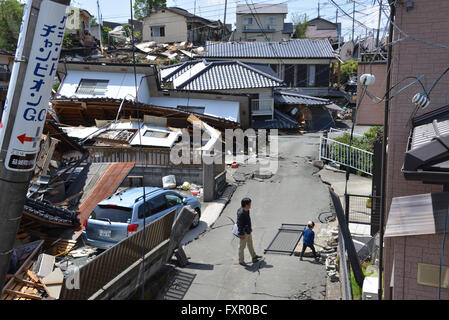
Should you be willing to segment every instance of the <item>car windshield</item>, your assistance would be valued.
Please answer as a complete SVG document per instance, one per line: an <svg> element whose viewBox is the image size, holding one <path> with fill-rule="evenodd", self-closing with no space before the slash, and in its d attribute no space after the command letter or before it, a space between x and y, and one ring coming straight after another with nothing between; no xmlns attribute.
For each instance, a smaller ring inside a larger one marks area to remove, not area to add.
<svg viewBox="0 0 449 320"><path fill-rule="evenodd" d="M122 207L111 205L98 205L92 213L92 219L103 220L112 222L127 223L131 221L132 215L132 208Z"/></svg>

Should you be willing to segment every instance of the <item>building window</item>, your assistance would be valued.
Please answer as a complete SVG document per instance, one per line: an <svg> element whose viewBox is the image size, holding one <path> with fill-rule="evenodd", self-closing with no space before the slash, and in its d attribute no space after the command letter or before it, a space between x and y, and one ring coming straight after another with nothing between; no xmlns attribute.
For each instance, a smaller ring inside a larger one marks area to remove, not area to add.
<svg viewBox="0 0 449 320"><path fill-rule="evenodd" d="M253 17L244 17L244 24L247 25L252 25L253 23Z"/></svg>
<svg viewBox="0 0 449 320"><path fill-rule="evenodd" d="M92 95L96 96L105 95L106 93L109 80L101 80L85 79L81 79L81 80L78 87L76 91L77 94L84 95Z"/></svg>
<svg viewBox="0 0 449 320"><path fill-rule="evenodd" d="M277 17L273 16L269 16L271 17L267 17L266 21L267 25L273 25L277 24Z"/></svg>
<svg viewBox="0 0 449 320"><path fill-rule="evenodd" d="M165 28L163 25L162 27L158 26L159 27L151 27L151 37L165 37Z"/></svg>
<svg viewBox="0 0 449 320"><path fill-rule="evenodd" d="M199 114L204 114L205 110L205 107L197 106L178 106L178 108L184 111L190 112L201 113Z"/></svg>

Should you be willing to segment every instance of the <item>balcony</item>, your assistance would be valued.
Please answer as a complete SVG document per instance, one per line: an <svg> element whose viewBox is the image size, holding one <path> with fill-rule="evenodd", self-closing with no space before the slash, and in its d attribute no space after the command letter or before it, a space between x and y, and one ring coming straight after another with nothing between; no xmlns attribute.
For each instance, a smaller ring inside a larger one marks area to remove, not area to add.
<svg viewBox="0 0 449 320"><path fill-rule="evenodd" d="M252 115L255 116L265 116L270 115L268 116L273 116L274 108L274 99L252 99L251 103L251 107Z"/></svg>

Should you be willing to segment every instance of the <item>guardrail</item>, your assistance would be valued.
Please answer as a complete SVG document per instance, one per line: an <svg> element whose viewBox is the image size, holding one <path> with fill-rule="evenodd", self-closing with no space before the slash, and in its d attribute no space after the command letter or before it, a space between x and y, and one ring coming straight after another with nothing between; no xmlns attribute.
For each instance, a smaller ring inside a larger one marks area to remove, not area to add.
<svg viewBox="0 0 449 320"><path fill-rule="evenodd" d="M340 165L346 166L369 175L373 175L372 171L373 163L373 153L368 151L357 148L351 146L329 138L321 137L320 144L319 160L327 160Z"/></svg>
<svg viewBox="0 0 449 320"><path fill-rule="evenodd" d="M59 300L86 300L108 283L123 272L143 256L143 241L145 235L145 255L149 252L165 241L169 239L172 231L172 227L176 212L174 210L150 224L145 229L145 233L143 229L130 237L123 240L116 245L102 253L88 264L79 269L79 289L70 290L63 286Z"/></svg>

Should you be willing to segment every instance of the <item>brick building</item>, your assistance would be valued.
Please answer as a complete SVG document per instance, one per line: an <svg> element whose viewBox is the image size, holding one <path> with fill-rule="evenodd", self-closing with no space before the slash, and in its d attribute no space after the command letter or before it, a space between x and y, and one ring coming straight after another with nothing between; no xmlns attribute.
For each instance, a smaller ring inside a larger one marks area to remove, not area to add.
<svg viewBox="0 0 449 320"><path fill-rule="evenodd" d="M376 61L372 63L368 62L359 62L358 67L358 78L357 97L360 99L362 92L362 86L360 82L360 76L364 74L373 74L377 80L373 85L368 88L369 92L378 97L383 97L385 93L385 82L387 70L387 65L386 61ZM357 119L356 121L358 125L383 125L384 121L384 116L385 104L369 97L370 96L365 96L361 104L357 113Z"/></svg>
<svg viewBox="0 0 449 320"><path fill-rule="evenodd" d="M386 299L436 299L438 290L435 286L419 284L418 279L418 269L421 263L439 268L442 240L441 226L435 221L435 230L419 235L394 236L385 238L384 291ZM387 190L386 215L390 215L395 204L394 198L412 195L421 195L432 192L437 193L442 192L442 184L424 184L419 181L410 181L406 180L401 170L404 164L404 154L409 144L409 137L411 130L410 120L414 107L411 101L415 94L422 91L419 85L415 85L393 99L390 109L388 145ZM417 0L408 3L404 1L396 2L396 25L404 32L417 38L448 46L449 42L447 35L449 24L447 17L449 10L449 2L444 0ZM392 85L409 76L426 75L427 83L431 83L448 67L449 57L449 50L413 40L405 40L393 45L392 68ZM418 115L426 114L449 104L449 95L447 89L449 82L449 77L445 76L433 90L431 96L431 104L427 109L418 111ZM444 266L449 266L449 245L447 245L444 254ZM441 292L441 299L449 299L449 291L446 287ZM395 27L394 36L395 40L403 37ZM418 226L425 221L418 220L413 222ZM391 224L393 219L388 218L386 222ZM407 4L412 6L407 8Z"/></svg>

